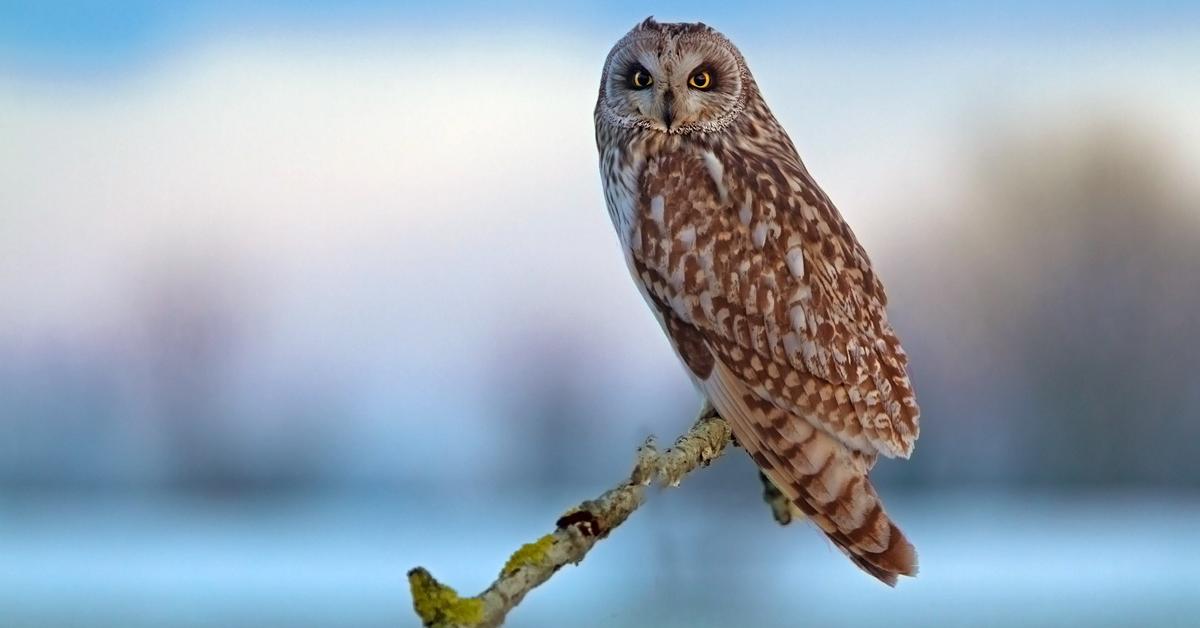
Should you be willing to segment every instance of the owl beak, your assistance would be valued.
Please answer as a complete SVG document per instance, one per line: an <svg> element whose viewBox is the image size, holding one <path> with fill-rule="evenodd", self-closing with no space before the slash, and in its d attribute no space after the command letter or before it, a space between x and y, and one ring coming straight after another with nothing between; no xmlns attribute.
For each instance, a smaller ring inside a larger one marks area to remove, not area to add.
<svg viewBox="0 0 1200 628"><path fill-rule="evenodd" d="M664 94L662 112L664 126L669 132L674 121L673 102L673 93L668 89Z"/></svg>

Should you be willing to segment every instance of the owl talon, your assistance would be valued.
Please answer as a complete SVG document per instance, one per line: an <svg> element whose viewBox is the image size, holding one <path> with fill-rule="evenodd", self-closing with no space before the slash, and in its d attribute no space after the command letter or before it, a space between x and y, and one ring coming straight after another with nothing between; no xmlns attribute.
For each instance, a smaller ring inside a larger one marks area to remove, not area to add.
<svg viewBox="0 0 1200 628"><path fill-rule="evenodd" d="M790 501L770 479L760 470L758 474L763 487L763 499L771 509L773 517L778 524L783 525L789 525L794 519L794 509Z"/></svg>
<svg viewBox="0 0 1200 628"><path fill-rule="evenodd" d="M630 485L648 486L658 473L661 455L657 448L655 438L650 435L637 450L637 461L630 477Z"/></svg>

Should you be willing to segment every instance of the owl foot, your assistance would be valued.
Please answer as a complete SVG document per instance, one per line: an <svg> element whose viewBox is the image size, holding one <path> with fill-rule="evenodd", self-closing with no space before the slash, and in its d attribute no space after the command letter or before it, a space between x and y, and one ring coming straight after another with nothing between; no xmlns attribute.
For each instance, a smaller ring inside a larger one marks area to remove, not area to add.
<svg viewBox="0 0 1200 628"><path fill-rule="evenodd" d="M770 507L775 521L781 525L787 525L795 520L803 517L802 513L798 513L791 502L765 474L759 471L758 475L763 487L763 499Z"/></svg>

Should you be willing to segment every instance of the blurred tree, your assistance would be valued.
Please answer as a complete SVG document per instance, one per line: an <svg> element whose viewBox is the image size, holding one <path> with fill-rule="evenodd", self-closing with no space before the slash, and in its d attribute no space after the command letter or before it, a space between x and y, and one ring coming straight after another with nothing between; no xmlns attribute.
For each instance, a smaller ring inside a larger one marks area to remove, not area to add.
<svg viewBox="0 0 1200 628"><path fill-rule="evenodd" d="M972 345L988 351L976 359L996 362L1013 385L999 385L994 392L1023 395L1023 399L992 399L1006 410L1016 477L1034 481L1178 483L1200 484L1200 459L1194 452L1200 439L1199 400L1194 379L1200 364L1200 230L1192 219L1200 209L1200 199L1182 193L1172 181L1168 152L1144 129L1123 121L1093 121L1050 132L1025 133L985 143L979 154L977 194L964 211L973 218L951 255L965 263L946 266L945 272L959 274L952 284L967 287L962 315L977 317L984 340Z"/></svg>
<svg viewBox="0 0 1200 628"><path fill-rule="evenodd" d="M140 359L142 386L149 396L149 428L160 432L170 482L187 487L228 488L237 484L237 425L226 393L230 387L227 380L238 344L239 300L231 294L232 282L230 277L208 264L192 265L177 263L166 264L147 281L140 305Z"/></svg>
<svg viewBox="0 0 1200 628"><path fill-rule="evenodd" d="M515 343L498 350L492 375L496 400L502 409L506 450L523 484L544 492L575 486L603 477L603 447L597 447L597 439L612 438L601 430L604 406L586 382L588 343L585 337L539 326L516 334Z"/></svg>

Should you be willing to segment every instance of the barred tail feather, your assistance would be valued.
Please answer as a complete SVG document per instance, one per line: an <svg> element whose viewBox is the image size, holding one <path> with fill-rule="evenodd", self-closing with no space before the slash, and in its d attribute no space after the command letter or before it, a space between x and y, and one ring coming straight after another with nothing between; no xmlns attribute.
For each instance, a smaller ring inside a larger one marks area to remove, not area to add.
<svg viewBox="0 0 1200 628"><path fill-rule="evenodd" d="M760 468L783 493L823 531L830 540L863 570L892 587L900 575L914 576L918 569L915 549L886 514L881 501L869 480L868 473L874 457L851 450L820 428L765 401L742 386L718 361L718 367L703 386L715 408L730 424L734 434Z"/></svg>

